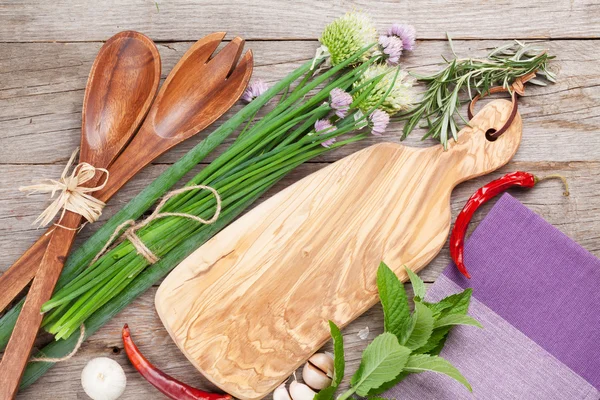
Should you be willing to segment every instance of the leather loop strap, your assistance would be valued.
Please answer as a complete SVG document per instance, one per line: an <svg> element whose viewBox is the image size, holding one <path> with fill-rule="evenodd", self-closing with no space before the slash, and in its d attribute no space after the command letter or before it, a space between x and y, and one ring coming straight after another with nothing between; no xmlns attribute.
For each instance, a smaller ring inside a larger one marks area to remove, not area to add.
<svg viewBox="0 0 600 400"><path fill-rule="evenodd" d="M512 85L508 88L501 86L492 87L485 93L483 95L477 94L471 101L468 108L468 117L470 121L474 115L474 106L481 98L491 94L505 92L511 92L512 108L509 117L503 126L497 130L487 133L488 137L492 140L499 138L511 125L515 117L518 110L518 100L517 95L524 95L524 84L528 81L536 76L535 72L531 72L531 73L515 79Z"/></svg>

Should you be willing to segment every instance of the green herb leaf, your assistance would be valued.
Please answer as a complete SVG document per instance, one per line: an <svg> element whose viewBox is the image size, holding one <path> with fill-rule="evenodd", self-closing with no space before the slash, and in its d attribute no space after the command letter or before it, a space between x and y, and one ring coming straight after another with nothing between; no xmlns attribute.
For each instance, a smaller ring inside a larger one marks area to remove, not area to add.
<svg viewBox="0 0 600 400"><path fill-rule="evenodd" d="M432 311L434 319L438 319L443 316L450 314L466 314L469 306L472 293L472 288L467 288L462 292L449 296L436 303L422 302Z"/></svg>
<svg viewBox="0 0 600 400"><path fill-rule="evenodd" d="M438 329L434 329L431 336L425 345L413 351L413 354L420 354L439 355L444 346L447 336L451 328L450 326L444 327Z"/></svg>
<svg viewBox="0 0 600 400"><path fill-rule="evenodd" d="M454 379L465 386L472 393L472 388L464 376L451 364L446 360L440 357L421 354L416 355L411 355L404 369L406 372L415 373L419 373L427 371L430 371L446 375Z"/></svg>
<svg viewBox="0 0 600 400"><path fill-rule="evenodd" d="M406 138L419 123L415 119L427 119L428 127L423 139L431 137L438 139L446 149L451 136L457 141L459 127L455 121L456 116L462 117L460 113L461 104L460 99L461 94L468 94L470 99L475 94L487 94L493 86L502 86L509 89L516 79L534 72L540 77L530 82L535 84L546 83L538 79L543 78L549 82L554 82L554 76L548 67L548 62L554 57L549 55L547 51L531 45L525 45L517 41L498 48L490 53L485 59L473 58L460 58L455 54L451 38L448 35L448 42L455 57L452 61L442 57L446 64L443 69L431 75L426 76L415 74L416 78L427 86L426 90L421 99L414 108L396 117L396 119L409 121L404 127L402 139Z"/></svg>
<svg viewBox="0 0 600 400"><path fill-rule="evenodd" d="M415 273L405 265L404 267L407 273L411 283L415 297L421 300L425 298L426 291L424 283L416 273Z"/></svg>
<svg viewBox="0 0 600 400"><path fill-rule="evenodd" d="M379 387L373 389L369 391L368 396L376 396L381 394L385 392L398 384L410 374L402 371L396 378L383 384Z"/></svg>
<svg viewBox="0 0 600 400"><path fill-rule="evenodd" d="M432 303L422 302L432 311L435 321L448 315L466 315L469 306L472 293L472 289L468 288L461 292L447 297L436 303ZM443 348L447 336L452 326L444 326L433 330L433 332L427 343L418 349L414 350L414 353L420 353L434 355L438 355Z"/></svg>
<svg viewBox="0 0 600 400"><path fill-rule="evenodd" d="M333 400L337 389L338 388L334 386L330 386L328 387L323 389L318 392L315 396L313 400Z"/></svg>
<svg viewBox="0 0 600 400"><path fill-rule="evenodd" d="M434 320L431 310L420 302L416 300L415 305L415 311L412 317L414 322L414 326L410 335L405 344L405 346L412 350L420 348L427 343L432 334L433 330Z"/></svg>
<svg viewBox="0 0 600 400"><path fill-rule="evenodd" d="M404 344L406 341L410 332L411 324L411 320L407 296L403 284L396 275L385 263L381 262L377 274L377 283L379 294L383 309L384 315L384 323L385 331L393 334L397 337L400 344Z"/></svg>
<svg viewBox="0 0 600 400"><path fill-rule="evenodd" d="M405 347L400 345L396 336L389 332L385 332L374 339L363 352L362 359L359 368L352 378L351 383L356 393L361 396L366 396L370 391L395 378L401 373L409 358L410 350Z"/></svg>
<svg viewBox="0 0 600 400"><path fill-rule="evenodd" d="M465 325L474 326L480 328L484 328L478 321L471 317L467 315L455 314L451 314L446 316L442 317L434 322L434 328L438 328L448 326L461 325Z"/></svg>
<svg viewBox="0 0 600 400"><path fill-rule="evenodd" d="M329 320L330 329L334 347L334 374L332 382L332 387L337 388L343 379L345 371L344 346L343 341L343 337L339 329L335 323Z"/></svg>

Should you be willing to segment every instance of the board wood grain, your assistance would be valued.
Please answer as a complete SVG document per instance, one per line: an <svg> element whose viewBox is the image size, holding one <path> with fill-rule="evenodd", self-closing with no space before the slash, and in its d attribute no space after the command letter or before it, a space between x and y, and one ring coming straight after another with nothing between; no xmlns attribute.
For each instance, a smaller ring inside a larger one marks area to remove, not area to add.
<svg viewBox="0 0 600 400"><path fill-rule="evenodd" d="M521 118L517 117L507 132L494 142L486 140L485 132L491 128L499 129L508 118L512 106L506 100L497 100L484 107L445 152L441 145L422 150L391 143L378 144L351 155L305 178L274 196L224 230L186 259L165 279L155 297L158 314L176 343L188 358L209 380L236 397L243 399L256 399L264 397L286 378L329 338L328 319L343 327L371 307L378 300L375 282L377 266L382 259L404 280L403 263L418 272L435 257L445 242L450 226L450 193L458 183L494 171L508 162L517 150L521 137Z"/></svg>
<svg viewBox="0 0 600 400"><path fill-rule="evenodd" d="M0 43L0 54L7 56L0 63L0 164L43 164L58 163L64 166L77 142L81 121L81 105L86 81L93 59L99 48L100 43ZM557 83L546 87L527 85L525 96L520 99L519 110L523 118L523 136L520 148L513 161L600 161L600 113L600 61L600 40L557 40L537 42L558 57L550 64L559 77ZM254 41L245 45L253 50L255 58L254 78L263 79L271 86L301 64L313 57L317 43L313 41L298 41L272 42ZM414 51L403 55L402 66L409 71L419 73L434 72L440 68L441 56L452 58L452 53L446 41L420 41ZM383 137L371 136L318 157L318 162L332 162L363 148L383 141L401 142L403 123L391 123ZM493 47L506 43L506 40L454 40L453 45L460 56L483 56ZM178 42L157 45L163 62L163 78L193 43ZM201 134L181 144L159 158L159 163L172 163L179 159L206 135ZM412 146L427 147L438 143L434 140L420 140L425 131L420 129L409 136L404 143ZM233 135L205 160L212 160L234 141ZM217 127L242 107L240 103L212 126ZM418 85L417 90L422 91L424 86ZM23 146L24 139L29 146Z"/></svg>

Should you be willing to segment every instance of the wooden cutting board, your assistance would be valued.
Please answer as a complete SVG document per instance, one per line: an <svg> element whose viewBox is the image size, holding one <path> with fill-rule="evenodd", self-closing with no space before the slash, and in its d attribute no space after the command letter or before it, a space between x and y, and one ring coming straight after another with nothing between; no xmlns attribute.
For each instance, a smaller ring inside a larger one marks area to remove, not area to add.
<svg viewBox="0 0 600 400"><path fill-rule="evenodd" d="M458 143L451 142L447 152L440 145L419 150L392 143L374 145L345 158L299 181L267 200L219 233L176 267L161 285L156 295L156 308L163 323L181 350L200 372L222 389L240 399L258 399L267 395L330 338L327 320L332 319L338 326L345 326L377 302L376 273L380 261L384 261L405 281L404 263L414 271L422 269L437 255L446 240L451 223L450 198L452 189L461 182L494 171L508 162L517 150L521 139L522 125L519 114L505 134L492 143L485 138L488 128L500 128L510 115L510 102L497 100L490 103L460 132Z"/></svg>

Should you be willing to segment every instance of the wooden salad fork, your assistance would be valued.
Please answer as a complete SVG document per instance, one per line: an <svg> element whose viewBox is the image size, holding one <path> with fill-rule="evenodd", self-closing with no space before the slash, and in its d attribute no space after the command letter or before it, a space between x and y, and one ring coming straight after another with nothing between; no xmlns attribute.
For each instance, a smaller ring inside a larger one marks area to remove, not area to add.
<svg viewBox="0 0 600 400"><path fill-rule="evenodd" d="M225 32L217 32L207 36L192 46L173 69L160 90L142 126L132 141L110 168L110 178L102 191L97 192L97 198L110 197L136 173L164 152L201 131L227 111L241 96L251 76L253 67L253 56L250 50L240 59L245 41L237 37L211 58L214 52L225 36ZM52 235L45 253L0 365L0 399L12 398L15 394L42 319L40 308L51 296L74 236L74 231L58 228ZM60 225L79 226L80 215L66 213Z"/></svg>

